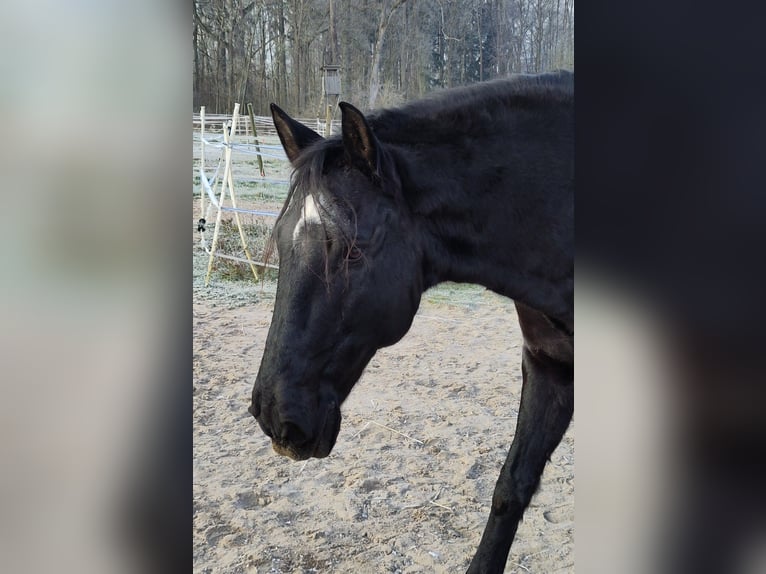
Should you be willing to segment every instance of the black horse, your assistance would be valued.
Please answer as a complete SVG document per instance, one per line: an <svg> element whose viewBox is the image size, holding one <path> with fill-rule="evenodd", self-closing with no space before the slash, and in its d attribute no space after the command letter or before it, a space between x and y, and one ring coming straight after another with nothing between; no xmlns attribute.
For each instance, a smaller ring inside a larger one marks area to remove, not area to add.
<svg viewBox="0 0 766 574"><path fill-rule="evenodd" d="M285 151L295 170L289 194L273 232L279 256L279 277L273 316L249 411L272 441L275 452L298 460L329 455L341 426L340 406L377 350L395 343L409 330L424 290L442 281L477 283L514 300L524 339L522 358L523 388L515 436L495 488L489 519L468 573L502 573L520 519L538 485L545 465L569 425L573 412L573 284L574 74L561 72L495 81L452 90L396 108L365 115L346 102L342 103L342 134L324 139L272 104L273 120Z"/></svg>

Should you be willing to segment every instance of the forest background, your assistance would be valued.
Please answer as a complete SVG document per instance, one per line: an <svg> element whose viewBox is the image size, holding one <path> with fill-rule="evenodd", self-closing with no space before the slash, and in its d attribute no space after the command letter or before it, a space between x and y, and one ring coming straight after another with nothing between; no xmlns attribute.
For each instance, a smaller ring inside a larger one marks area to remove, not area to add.
<svg viewBox="0 0 766 574"><path fill-rule="evenodd" d="M269 102L275 102L293 115L323 116L322 66L340 65L341 98L365 109L395 105L437 89L458 86L512 74L574 68L574 0L193 0L193 104L195 112L203 104L209 112L230 113L234 103L252 102L256 114L267 115Z"/></svg>

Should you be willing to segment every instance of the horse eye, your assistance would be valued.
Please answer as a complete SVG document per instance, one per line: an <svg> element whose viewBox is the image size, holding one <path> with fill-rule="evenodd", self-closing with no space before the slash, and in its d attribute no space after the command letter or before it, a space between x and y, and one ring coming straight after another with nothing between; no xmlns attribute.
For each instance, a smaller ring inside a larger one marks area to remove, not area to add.
<svg viewBox="0 0 766 574"><path fill-rule="evenodd" d="M361 250L358 246L354 245L349 248L347 256L347 260L351 262L357 261L361 259L363 255Z"/></svg>

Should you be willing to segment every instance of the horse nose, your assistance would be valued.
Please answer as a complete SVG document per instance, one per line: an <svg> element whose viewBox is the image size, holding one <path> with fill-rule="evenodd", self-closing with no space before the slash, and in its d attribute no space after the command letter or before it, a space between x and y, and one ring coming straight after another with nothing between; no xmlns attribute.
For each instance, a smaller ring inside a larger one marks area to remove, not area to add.
<svg viewBox="0 0 766 574"><path fill-rule="evenodd" d="M287 421L281 425L281 436L282 441L295 447L300 447L309 442L309 438L308 434L299 424Z"/></svg>

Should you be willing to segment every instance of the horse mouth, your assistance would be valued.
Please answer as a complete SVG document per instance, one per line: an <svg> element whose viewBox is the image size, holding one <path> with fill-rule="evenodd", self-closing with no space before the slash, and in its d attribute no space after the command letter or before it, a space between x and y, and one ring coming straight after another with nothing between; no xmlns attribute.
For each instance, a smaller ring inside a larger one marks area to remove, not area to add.
<svg viewBox="0 0 766 574"><path fill-rule="evenodd" d="M319 425L319 429L313 442L300 445L294 445L282 442L272 438L272 448L278 454L289 458L295 461L302 461L311 458L325 458L330 454L335 444L340 429L341 415L339 407L336 401L331 401L326 407L323 418Z"/></svg>

